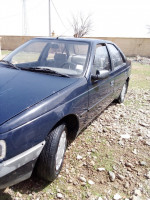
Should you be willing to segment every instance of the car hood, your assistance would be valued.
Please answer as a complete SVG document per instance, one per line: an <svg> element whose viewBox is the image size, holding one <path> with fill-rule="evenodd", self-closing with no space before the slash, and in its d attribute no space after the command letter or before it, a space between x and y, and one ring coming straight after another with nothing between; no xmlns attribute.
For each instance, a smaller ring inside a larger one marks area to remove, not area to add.
<svg viewBox="0 0 150 200"><path fill-rule="evenodd" d="M36 72L32 72L26 71L7 68L0 66L0 125L33 105L36 104L51 95L52 95L68 86L77 81L77 78L71 78L55 76L50 75Z"/></svg>

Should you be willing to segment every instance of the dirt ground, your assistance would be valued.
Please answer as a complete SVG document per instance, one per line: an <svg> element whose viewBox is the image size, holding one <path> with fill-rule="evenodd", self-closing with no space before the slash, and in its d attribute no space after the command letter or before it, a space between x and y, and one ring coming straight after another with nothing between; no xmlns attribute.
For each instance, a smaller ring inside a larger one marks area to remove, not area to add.
<svg viewBox="0 0 150 200"><path fill-rule="evenodd" d="M31 178L10 188L6 188L5 191L0 194L0 200L5 199L13 199L17 200L26 199L44 200L53 199L78 200L110 200L112 199L117 200L121 199L128 200L150 200L150 63L142 62L132 59L132 74L128 92L124 104L116 104L112 103L102 114L95 119L69 147L66 153L64 164L60 175L52 184L48 184L37 178Z"/></svg>

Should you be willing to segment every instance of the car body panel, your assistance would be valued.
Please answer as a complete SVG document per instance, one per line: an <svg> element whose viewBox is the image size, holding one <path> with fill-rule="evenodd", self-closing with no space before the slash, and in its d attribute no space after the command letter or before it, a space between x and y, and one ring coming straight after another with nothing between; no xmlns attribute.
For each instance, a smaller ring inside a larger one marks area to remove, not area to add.
<svg viewBox="0 0 150 200"><path fill-rule="evenodd" d="M37 72L32 72L6 68L0 64L0 125L0 140L5 140L7 148L6 157L2 160L0 160L0 176L1 174L1 167L5 161L6 162L14 158L15 156L20 155L44 141L45 141L47 136L54 127L63 119L68 116L75 116L78 122L79 126L78 132L76 133L76 137L83 128L87 126L87 124L105 109L114 99L118 97L126 80L129 79L131 72L130 62L126 60L126 59L122 52L120 51L124 57L125 63L124 65L115 70L111 67L110 73L108 78L102 80L92 81L91 76L91 70L93 66L93 61L95 53L96 44L102 43L107 45L108 41L101 40L62 38L60 38L61 41L65 40L72 41L86 41L90 46L86 63L86 68L83 74L78 77L63 77L50 75ZM5 176L0 179L0 189L10 185L15 184L29 177L32 173L33 168L37 158L34 157L34 162L29 164L25 170L24 166L15 170L18 175L17 177L14 170L11 180L11 174L8 174L8 183L4 183ZM39 38L34 40L48 40L48 38ZM57 39L55 38L50 39L55 41ZM23 174L23 170L26 172ZM18 178L19 174L21 178Z"/></svg>
<svg viewBox="0 0 150 200"><path fill-rule="evenodd" d="M1 124L10 119L19 113L23 111L33 105L52 95L66 87L76 81L77 81L77 79L71 78L67 78L49 75L32 72L25 71L6 68L2 66L0 66L0 103L1 101L0 108L1 112L0 113L0 124Z"/></svg>
<svg viewBox="0 0 150 200"><path fill-rule="evenodd" d="M66 116L70 114L76 114L80 120L80 127L84 126L86 119L86 113L88 106L88 95L87 82L85 78L79 79L72 87L71 85L61 91L42 101L38 104L30 108L3 124L0 128L0 138L5 140L8 146L6 160L11 157L22 152L44 140L46 136L56 123Z"/></svg>

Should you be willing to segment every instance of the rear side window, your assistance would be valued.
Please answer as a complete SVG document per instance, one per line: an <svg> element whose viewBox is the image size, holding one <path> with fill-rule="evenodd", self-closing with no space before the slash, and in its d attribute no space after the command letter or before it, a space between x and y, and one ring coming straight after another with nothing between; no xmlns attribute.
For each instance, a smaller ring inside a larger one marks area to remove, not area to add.
<svg viewBox="0 0 150 200"><path fill-rule="evenodd" d="M99 71L102 70L110 70L110 62L106 46L102 44L98 44L96 47L94 62L94 66L92 67L96 70L94 71L99 70Z"/></svg>
<svg viewBox="0 0 150 200"><path fill-rule="evenodd" d="M120 66L124 63L123 60L123 59L119 51L114 45L110 44L108 44L108 48L111 55L112 65L115 69L116 68Z"/></svg>

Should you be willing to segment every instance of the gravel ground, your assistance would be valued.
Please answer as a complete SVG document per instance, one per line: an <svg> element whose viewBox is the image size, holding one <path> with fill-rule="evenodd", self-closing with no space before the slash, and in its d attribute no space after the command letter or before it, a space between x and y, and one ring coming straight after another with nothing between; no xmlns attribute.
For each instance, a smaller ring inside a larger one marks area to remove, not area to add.
<svg viewBox="0 0 150 200"><path fill-rule="evenodd" d="M52 199L79 200L83 199L92 200L117 200L121 199L128 200L150 200L150 66L146 63L140 63L134 62L133 67L131 81L128 93L124 104L116 104L112 103L101 115L96 118L68 148L65 159L62 171L57 180L50 184L44 182L35 177L33 177L15 186L5 189L0 195L0 199L13 199L17 200L26 199L45 200Z"/></svg>

